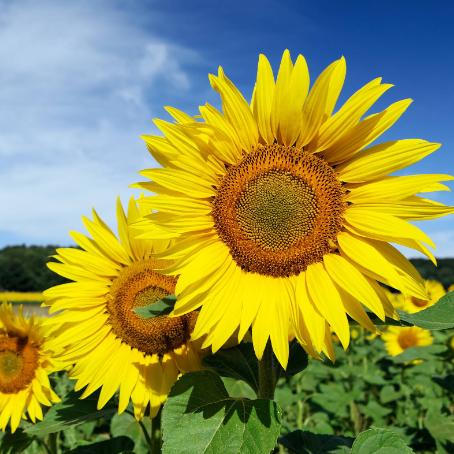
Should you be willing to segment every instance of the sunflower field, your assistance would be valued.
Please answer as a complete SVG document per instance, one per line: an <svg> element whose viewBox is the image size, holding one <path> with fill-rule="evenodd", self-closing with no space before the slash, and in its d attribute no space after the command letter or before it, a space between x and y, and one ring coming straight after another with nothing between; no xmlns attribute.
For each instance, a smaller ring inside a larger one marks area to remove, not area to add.
<svg viewBox="0 0 454 454"><path fill-rule="evenodd" d="M379 113L368 111L393 86L376 77L349 97L343 105L336 107L347 71L344 57L331 64L311 83L305 57L284 52L276 74L264 54L259 56L256 82L249 102L221 69L208 80L220 97L221 109L205 103L196 117L167 106L172 121L153 120L161 135L142 136L157 166L139 172L146 180L133 185L144 192L125 206L118 198L116 208L117 226L109 226L95 210L83 220L86 233L70 232L75 247L57 248L46 266L63 281L43 291L43 315L26 314L20 304L2 303L0 311L0 453L233 453L454 453L454 293L451 286L423 277L395 245L414 249L436 264L433 240L412 222L433 219L454 213L454 208L426 197L431 193L450 189L443 183L454 178L445 174L395 174L436 151L441 144L416 138L376 143L410 106L412 99L398 100Z"/></svg>

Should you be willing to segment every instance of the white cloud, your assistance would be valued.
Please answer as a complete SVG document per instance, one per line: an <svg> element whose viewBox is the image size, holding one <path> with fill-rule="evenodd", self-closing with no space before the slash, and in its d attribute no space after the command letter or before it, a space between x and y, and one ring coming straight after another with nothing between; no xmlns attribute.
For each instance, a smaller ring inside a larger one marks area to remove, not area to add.
<svg viewBox="0 0 454 454"><path fill-rule="evenodd" d="M192 87L184 66L197 60L197 55L193 52L153 36L134 20L134 13L114 2L88 1L67 2L51 1L0 2L0 204L3 210L0 220L0 231L5 233L5 238L17 238L25 242L67 242L67 231L80 226L80 215L88 213L93 205L113 219L115 196L122 193L124 199L133 193L126 187L138 179L137 170L152 163L138 135L151 131L151 100L157 99L164 90L183 93Z"/></svg>

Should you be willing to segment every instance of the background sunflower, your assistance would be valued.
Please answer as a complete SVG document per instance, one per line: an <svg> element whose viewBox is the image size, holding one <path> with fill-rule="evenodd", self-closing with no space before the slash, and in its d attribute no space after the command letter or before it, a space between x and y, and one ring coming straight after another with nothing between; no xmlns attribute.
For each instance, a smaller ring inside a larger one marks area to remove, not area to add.
<svg viewBox="0 0 454 454"><path fill-rule="evenodd" d="M43 419L42 405L49 406L59 401L59 397L53 392L49 380L48 375L56 370L54 355L49 346L47 329L43 325L43 320L34 316L27 318L23 316L22 307L18 307L18 312L14 313L11 304L3 303L0 307L0 427L4 432L9 421L11 430L15 432L22 418L27 419L27 415L32 422Z"/></svg>
<svg viewBox="0 0 454 454"><path fill-rule="evenodd" d="M118 238L94 211L94 221L84 218L84 223L92 238L73 231L70 235L82 249L66 248L58 249L55 257L59 262L49 262L49 268L74 282L59 285L45 291L46 301L51 314L59 312L48 320L54 333L50 342L59 352L59 359L68 366L74 365L69 376L77 380L75 390L85 387L82 397L86 397L101 387L97 408L102 408L119 389L118 413L125 411L130 399L133 403L135 418L142 419L149 405L151 417L155 415L181 372L200 368L199 346L189 341L197 314L192 313L172 319L164 315L144 319L133 310L154 303L174 293L176 278L161 275L157 270L164 264L153 256L168 247L168 241L154 241L135 239L130 226L144 214L132 198L126 216L119 200L117 204Z"/></svg>

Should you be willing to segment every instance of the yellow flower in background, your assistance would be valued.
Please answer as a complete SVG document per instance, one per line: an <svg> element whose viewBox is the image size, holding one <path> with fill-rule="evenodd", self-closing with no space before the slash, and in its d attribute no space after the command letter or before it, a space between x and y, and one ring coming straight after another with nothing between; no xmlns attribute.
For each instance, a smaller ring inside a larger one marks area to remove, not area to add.
<svg viewBox="0 0 454 454"><path fill-rule="evenodd" d="M155 415L181 372L200 368L199 348L197 344L190 342L190 337L197 315L193 312L174 319L164 315L145 319L136 314L133 309L151 304L175 293L176 278L160 274L156 270L163 266L162 260L155 259L154 254L162 252L170 242L134 239L129 226L144 215L131 199L126 216L119 200L117 206L118 238L94 211L94 221L84 218L84 224L92 238L76 232L71 233L72 238L83 249L65 248L58 249L56 258L62 263L50 262L49 268L74 282L56 286L45 291L46 301L51 313L60 312L48 321L54 328L55 333L51 343L58 352L60 360L69 366L74 364L69 377L76 379L75 390L86 387L82 397L86 397L101 387L98 405L101 409L119 389L119 412L124 412L131 398L137 420L143 418L149 403L151 417Z"/></svg>
<svg viewBox="0 0 454 454"><path fill-rule="evenodd" d="M425 309L435 304L439 299L443 297L446 293L442 284L434 280L427 280L424 282L427 294L429 299L421 299L417 297L413 296L405 296L398 293L398 301L397 306L403 310L410 313L415 313Z"/></svg>
<svg viewBox="0 0 454 454"><path fill-rule="evenodd" d="M360 331L356 328L351 328L351 333L350 335L351 339L355 340L356 339L360 336Z"/></svg>
<svg viewBox="0 0 454 454"><path fill-rule="evenodd" d="M450 292L454 291L454 284L451 284L448 289L448 292Z"/></svg>
<svg viewBox="0 0 454 454"><path fill-rule="evenodd" d="M439 148L439 144L417 139L398 140L367 147L396 122L411 103L409 99L398 101L381 112L364 117L367 111L391 86L376 78L357 91L333 114L347 72L344 57L324 69L309 91L309 74L305 59L301 54L292 62L289 52L285 50L276 80L266 56L260 55L252 100L249 104L220 67L217 76L210 75L211 87L221 95L222 112L208 104L199 108L202 122L174 108L166 108L176 122L154 121L165 137L143 136L150 152L164 168L144 170L141 174L152 181L135 185L158 194L143 199L142 204L151 213L140 224L145 238L176 238L176 244L160 257L177 260L165 273L180 275L176 288L177 300L174 314L180 316L201 307L193 337L207 336L204 345L215 351L236 331L240 340L251 327L256 356L260 359L269 338L276 356L285 368L287 362L289 325L305 349L316 358L321 351L333 359L331 331L335 332L345 349L350 339L348 315L370 330L375 329L363 307L382 317L396 315L379 282L387 284L410 296L427 298L423 282L415 268L389 241L414 248L435 259L426 245L433 246L431 239L408 221L434 218L453 212L452 208L415 195L447 188L439 182L454 179L448 175L388 176L393 172L413 164Z"/></svg>
<svg viewBox="0 0 454 454"><path fill-rule="evenodd" d="M397 356L407 349L413 347L419 347L431 345L434 342L430 331L415 326L409 327L397 327L391 326L381 336L388 352L392 356Z"/></svg>
<svg viewBox="0 0 454 454"><path fill-rule="evenodd" d="M9 291L7 292L0 292L0 302L41 302L45 299L41 292L13 292Z"/></svg>
<svg viewBox="0 0 454 454"><path fill-rule="evenodd" d="M0 306L0 427L3 432L10 421L11 431L15 432L22 418L26 419L27 415L32 422L43 419L42 406L50 406L60 400L56 394L52 391L48 375L55 370L55 365L52 352L49 348L46 330L42 323L42 319L32 316L26 319L22 313L22 307L19 307L18 312L14 313L11 305L5 303Z"/></svg>

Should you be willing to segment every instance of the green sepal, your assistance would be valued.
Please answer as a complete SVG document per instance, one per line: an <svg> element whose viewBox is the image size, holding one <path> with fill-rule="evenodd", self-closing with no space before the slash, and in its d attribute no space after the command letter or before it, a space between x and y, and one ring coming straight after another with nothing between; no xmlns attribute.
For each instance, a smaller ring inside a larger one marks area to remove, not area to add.
<svg viewBox="0 0 454 454"><path fill-rule="evenodd" d="M147 319L170 314L173 310L176 300L176 295L169 295L156 302L146 306L137 307L132 310L143 319Z"/></svg>

